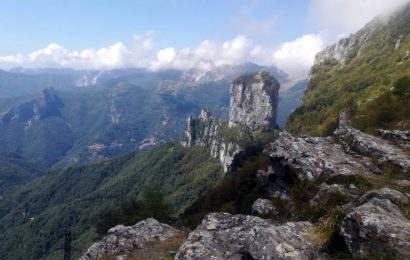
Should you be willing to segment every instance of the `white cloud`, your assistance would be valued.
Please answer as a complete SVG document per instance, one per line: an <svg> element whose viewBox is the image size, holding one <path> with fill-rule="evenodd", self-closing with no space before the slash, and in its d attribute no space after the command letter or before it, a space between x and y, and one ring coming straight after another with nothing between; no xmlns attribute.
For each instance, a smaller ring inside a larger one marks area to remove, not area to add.
<svg viewBox="0 0 410 260"><path fill-rule="evenodd" d="M319 35L305 35L295 40L283 44L278 48L257 45L248 37L240 35L223 42L218 42L207 40L202 41L198 46L183 48L178 50L172 47L168 47L157 51L154 47L154 34L150 32L143 35L133 35L133 42L129 47L120 41L107 47L96 50L91 48L80 50L69 50L58 44L52 43L46 47L25 55L20 54L0 57L0 67L9 68L18 66L35 68L44 67L86 69L108 69L138 67L156 70L169 68L178 69L189 69L194 68L208 70L220 66L253 62L263 65L276 65L292 75L307 75L308 69L313 63L314 55L324 46Z"/></svg>
<svg viewBox="0 0 410 260"><path fill-rule="evenodd" d="M133 42L130 46L126 46L123 42L118 42L110 46L96 50L91 48L85 49L80 51L67 49L60 45L55 43L51 43L46 47L32 52L26 55L21 54L4 56L0 56L0 67L5 68L20 66L32 68L51 67L60 68L58 67L81 69L106 69L130 67L147 67L151 61L153 56L153 32L149 32L143 35L134 35Z"/></svg>
<svg viewBox="0 0 410 260"><path fill-rule="evenodd" d="M221 43L205 40L195 47L184 48L180 50L176 50L173 48L169 48L163 49L157 52L156 57L151 63L151 68L156 69L166 68L187 69L193 68L210 69L215 66L238 64L250 61L266 64L272 64L272 61L266 62L262 47L257 45L247 37L239 35L232 39Z"/></svg>
<svg viewBox="0 0 410 260"><path fill-rule="evenodd" d="M388 13L396 9L410 0L311 0L310 7L310 13L312 17L322 28L322 30L327 29L333 31L337 34L344 33L351 33L359 29L376 16L383 13Z"/></svg>
<svg viewBox="0 0 410 260"><path fill-rule="evenodd" d="M274 52L273 56L274 60L278 67L286 71L290 74L295 77L299 77L306 76L310 68L313 64L316 53L323 49L324 45L324 41L320 35L308 34L296 39L296 40L284 43L279 49Z"/></svg>

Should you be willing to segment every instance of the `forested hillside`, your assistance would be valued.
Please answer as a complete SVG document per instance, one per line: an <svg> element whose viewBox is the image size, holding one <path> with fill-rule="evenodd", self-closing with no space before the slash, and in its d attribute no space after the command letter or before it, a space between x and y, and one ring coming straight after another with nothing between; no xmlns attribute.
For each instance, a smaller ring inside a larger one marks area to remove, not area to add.
<svg viewBox="0 0 410 260"><path fill-rule="evenodd" d="M117 207L122 203L132 200L138 201L141 197L141 192L146 188L152 186L156 187L158 191L163 190L174 214L181 212L222 177L222 169L218 162L209 158L208 153L199 147L188 150L183 149L179 144L172 143L161 146L150 151L131 154L94 164L89 164L60 171L53 171L5 195L0 202L0 237L2 244L0 251L0 259L39 259L47 257L61 259L64 233L68 231L72 233L73 247L77 248L76 254L80 254L84 249L88 247L95 237L95 225L99 220L99 216L108 210Z"/></svg>

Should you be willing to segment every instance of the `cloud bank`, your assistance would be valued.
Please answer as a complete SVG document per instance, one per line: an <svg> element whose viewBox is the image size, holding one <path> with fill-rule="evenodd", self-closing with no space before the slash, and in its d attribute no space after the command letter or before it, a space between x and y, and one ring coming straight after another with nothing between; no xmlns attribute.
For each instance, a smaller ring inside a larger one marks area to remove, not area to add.
<svg viewBox="0 0 410 260"><path fill-rule="evenodd" d="M348 35L361 27L379 13L392 11L410 0L310 0L310 16L316 21L321 33L303 35L293 40L274 46L266 46L258 44L246 35L239 35L222 42L207 40L202 41L196 46L177 49L171 46L161 49L155 48L155 34L151 31L141 35L135 35L130 45L122 42L117 42L107 47L99 49L88 48L81 50L70 50L56 43L51 43L47 46L27 54L20 54L0 56L0 68L6 69L16 67L42 68L40 67L88 69L143 68L154 70L169 69L180 69L184 70L194 68L208 70L218 66L239 64L247 62L253 62L263 65L276 66L288 73L293 77L306 77L314 60L315 54L342 35ZM274 19L261 31L271 30L276 18L272 15ZM252 32L257 27L256 23L250 23Z"/></svg>
<svg viewBox="0 0 410 260"><path fill-rule="evenodd" d="M198 46L184 48L177 50L173 46L158 50L154 49L154 32L149 32L142 35L134 35L132 44L128 46L121 42L114 43L110 46L99 49L70 50L54 42L45 47L25 55L21 54L6 56L0 56L0 68L10 68L19 66L33 68L45 67L60 68L91 69L108 69L138 67L155 70L166 69L185 69L197 68L207 70L218 66L239 64L251 61L262 65L277 66L292 74L298 74L305 73L313 62L314 55L323 47L320 37L313 35L305 35L293 41L285 43L276 48L268 46L260 46L244 35L238 35L232 39L222 42L218 42L207 40L202 41Z"/></svg>
<svg viewBox="0 0 410 260"><path fill-rule="evenodd" d="M310 15L319 26L323 29L327 29L339 34L342 33L349 34L359 29L376 16L383 13L389 13L393 11L408 2L410 2L409 0L311 0L310 7Z"/></svg>

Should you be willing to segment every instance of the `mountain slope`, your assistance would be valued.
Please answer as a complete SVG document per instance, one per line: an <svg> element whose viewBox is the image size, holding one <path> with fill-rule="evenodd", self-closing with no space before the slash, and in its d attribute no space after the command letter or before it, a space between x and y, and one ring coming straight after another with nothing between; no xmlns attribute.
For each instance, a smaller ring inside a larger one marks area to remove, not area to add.
<svg viewBox="0 0 410 260"><path fill-rule="evenodd" d="M42 174L42 172L37 169L32 165L23 160L22 158L10 153L0 153L0 197L3 198L8 192L13 190L16 186L24 184L29 182Z"/></svg>
<svg viewBox="0 0 410 260"><path fill-rule="evenodd" d="M82 75L88 75L87 88L47 88L37 96L16 97L0 100L0 152L10 152L15 153L41 168L60 167L81 163L89 159L98 160L140 149L148 149L158 144L177 139L185 127L187 115L198 114L201 108L208 107L216 117L227 118L229 103L229 90L232 79L244 72L254 72L262 69L270 71L282 81L287 81L287 74L273 67L265 67L250 63L237 66L224 66L205 71L201 70L177 71L161 71L155 72L138 69L129 69L105 71L78 71L58 69L39 69L35 70L17 69L7 73L25 79L29 77L47 78L51 77L58 78L70 77L70 83ZM286 94L282 99L284 104L293 104L291 93ZM280 110L286 118L292 106L283 105ZM45 98L47 92L51 93L52 99Z"/></svg>
<svg viewBox="0 0 410 260"><path fill-rule="evenodd" d="M27 184L8 194L0 202L0 237L1 241L0 254L0 259L39 259L53 256L60 260L62 253L62 243L65 230L72 230L73 246L79 250L78 254L91 244L94 234L92 227L96 220L97 214L107 208L114 207L128 199L136 199L144 188L149 185L160 187L166 192L168 201L172 204L174 212L181 212L195 200L201 194L214 185L216 181L222 177L222 169L217 161L209 158L208 153L199 147L189 150L184 149L178 144L171 143L156 148L150 151L131 154L100 163L68 168L67 170L51 172Z"/></svg>
<svg viewBox="0 0 410 260"><path fill-rule="evenodd" d="M110 157L126 152L137 150L147 142L152 145L175 139L185 125L186 116L196 112L200 109L194 104L187 101L182 97L170 95L165 93L161 94L129 84L121 84L111 89L99 88L84 90L58 92L51 89L45 89L39 97L20 102L19 98L14 105L0 115L0 151L16 153L42 168L68 165L82 162L89 159L98 159Z"/></svg>
<svg viewBox="0 0 410 260"><path fill-rule="evenodd" d="M292 133L299 134L326 135L332 131L336 125L339 112L345 108L350 108L352 113L363 121L369 121L366 128L387 127L394 127L398 122L409 119L408 97L391 96L388 108L395 108L386 113L394 115L391 121L381 120L370 120L370 117L382 117L387 111L376 111L373 116L369 112L372 102L381 96L388 95L394 87L396 81L405 76L410 74L410 4L408 4L389 17L378 17L368 24L362 29L348 38L342 40L317 54L315 64L312 68L310 78L302 105L290 117L287 127ZM383 106L379 104L375 107ZM394 111L398 109L402 112Z"/></svg>

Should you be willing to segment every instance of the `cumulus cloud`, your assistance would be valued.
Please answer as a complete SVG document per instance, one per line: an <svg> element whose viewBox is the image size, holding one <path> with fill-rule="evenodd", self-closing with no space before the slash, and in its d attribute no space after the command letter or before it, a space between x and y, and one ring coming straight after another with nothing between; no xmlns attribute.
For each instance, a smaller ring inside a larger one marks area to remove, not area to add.
<svg viewBox="0 0 410 260"><path fill-rule="evenodd" d="M279 49L275 51L273 55L273 59L277 65L277 66L286 71L290 74L295 77L302 77L306 75L310 69L314 62L315 55L324 48L324 42L321 36L312 34L307 34L293 41L287 42L282 45Z"/></svg>
<svg viewBox="0 0 410 260"><path fill-rule="evenodd" d="M383 13L388 13L393 11L408 2L410 0L311 0L310 5L310 12L313 19L323 28L321 29L327 28L338 33L351 33L361 28L374 17Z"/></svg>
<svg viewBox="0 0 410 260"><path fill-rule="evenodd" d="M153 32L149 32L143 35L134 35L133 42L130 46L126 46L123 42L118 42L110 46L96 50L91 48L80 50L70 50L56 43L51 43L44 48L32 52L26 55L21 54L4 56L0 56L0 67L5 68L20 66L32 68L50 67L61 68L90 69L108 69L126 67L146 67L152 59L153 43Z"/></svg>
<svg viewBox="0 0 410 260"><path fill-rule="evenodd" d="M179 49L169 47L158 50L154 48L154 34L150 32L143 35L134 35L132 43L128 46L121 42L114 43L110 46L99 49L70 50L58 44L54 43L26 55L19 54L0 57L0 67L9 68L18 66L36 68L42 67L88 69L108 69L137 67L155 70L166 69L180 69L185 70L193 68L205 70L210 70L218 66L240 64L247 62L253 62L263 65L275 65L292 75L306 75L309 68L313 63L314 55L324 46L319 35L305 35L293 41L284 43L277 48L270 46L260 46L244 35L239 35L229 40L222 42L218 42L207 40L202 41L198 46Z"/></svg>
<svg viewBox="0 0 410 260"><path fill-rule="evenodd" d="M260 51L262 48L245 36L236 36L234 39L220 43L207 40L202 42L196 47L185 48L177 51L173 48L168 48L158 51L156 59L151 64L151 68L155 69L166 68L188 69L192 68L209 69L214 66L219 66L243 63L248 61L261 62L262 53Z"/></svg>
<svg viewBox="0 0 410 260"><path fill-rule="evenodd" d="M264 48L256 44L248 38L240 35L224 42L216 42L208 40L201 42L198 46L185 48L178 50L172 47L156 50L154 46L153 32L142 35L135 35L133 38L133 43L128 46L121 42L118 42L110 46L99 49L70 50L56 43L52 43L44 48L34 51L26 55L19 54L0 57L0 67L7 68L18 66L31 67L67 67L79 69L110 69L115 68L138 67L153 69L163 69L167 68L186 69L199 67L205 69L211 66L217 66L243 63L248 61L261 62L264 60Z"/></svg>

